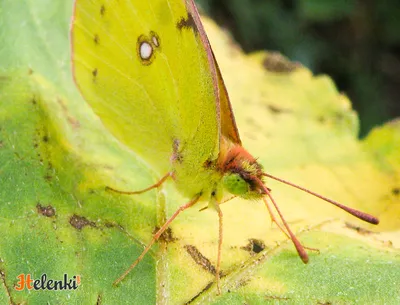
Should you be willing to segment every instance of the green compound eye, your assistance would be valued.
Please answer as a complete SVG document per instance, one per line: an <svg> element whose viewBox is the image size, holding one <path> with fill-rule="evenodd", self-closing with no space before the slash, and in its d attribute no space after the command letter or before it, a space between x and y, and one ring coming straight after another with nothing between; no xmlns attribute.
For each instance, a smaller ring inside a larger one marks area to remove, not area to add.
<svg viewBox="0 0 400 305"><path fill-rule="evenodd" d="M239 195L244 195L249 192L249 186L247 182L238 174L231 174L224 176L223 181L224 186L231 194L241 196Z"/></svg>

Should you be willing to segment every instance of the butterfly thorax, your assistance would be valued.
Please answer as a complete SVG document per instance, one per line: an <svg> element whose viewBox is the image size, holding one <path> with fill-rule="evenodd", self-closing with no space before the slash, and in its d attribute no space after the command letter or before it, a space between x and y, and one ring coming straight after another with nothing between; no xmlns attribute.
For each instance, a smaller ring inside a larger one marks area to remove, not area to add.
<svg viewBox="0 0 400 305"><path fill-rule="evenodd" d="M262 181L263 174L262 167L252 155L239 144L237 144L223 138L220 147L220 151L218 157L214 160L205 160L201 163L193 164L185 164L185 152L184 150L178 154L175 153L171 158L174 173L174 177L177 187L184 196L193 197L200 195L202 200L210 200L213 196L218 202L222 199L226 193L248 199L256 199L261 197L265 194L260 187L260 181ZM197 167L201 164L201 169Z"/></svg>

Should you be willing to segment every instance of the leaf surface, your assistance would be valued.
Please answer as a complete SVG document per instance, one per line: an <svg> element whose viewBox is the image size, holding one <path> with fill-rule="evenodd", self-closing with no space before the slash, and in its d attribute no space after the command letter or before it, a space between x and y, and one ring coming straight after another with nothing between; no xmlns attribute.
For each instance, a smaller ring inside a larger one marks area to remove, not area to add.
<svg viewBox="0 0 400 305"><path fill-rule="evenodd" d="M310 71L270 53L245 54L208 19L206 28L221 68L229 92L244 146L259 159L267 172L295 182L334 199L378 216L382 224L370 228L325 203L271 180L268 184L288 222L304 244L320 250L319 254L311 252L309 265L302 264L292 246L270 220L263 203L235 199L222 205L224 225L222 296L217 296L213 272L217 250L217 214L210 210L199 212L200 206L185 212L172 224L170 235L164 237L117 289L111 284L141 252L155 228L160 226L166 217L187 200L177 193L171 181L163 189L136 196L125 196L109 193L103 189L107 185L130 190L144 189L159 178L142 160L112 137L80 96L71 78L68 30L73 4L69 1L21 1L1 0L0 5L0 104L0 231L5 233L0 238L0 303L57 304L183 304L259 304L272 303L297 304L400 303L400 258L399 254L400 198L400 124L396 120L374 129L362 142L357 139L358 120L347 97L339 93L328 76L313 76ZM77 290L51 291L16 291L17 275L30 273L35 279L46 273L48 278L61 279L64 273L81 276L81 284Z"/></svg>

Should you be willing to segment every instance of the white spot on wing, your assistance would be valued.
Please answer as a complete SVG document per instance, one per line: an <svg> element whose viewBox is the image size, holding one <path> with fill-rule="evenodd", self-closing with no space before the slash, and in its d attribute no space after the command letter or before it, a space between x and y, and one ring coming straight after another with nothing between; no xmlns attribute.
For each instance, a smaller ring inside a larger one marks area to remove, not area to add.
<svg viewBox="0 0 400 305"><path fill-rule="evenodd" d="M140 44L139 52L140 50L140 57L144 60L148 60L151 56L153 52L153 48L152 47L148 42L145 41Z"/></svg>
<svg viewBox="0 0 400 305"><path fill-rule="evenodd" d="M159 46L159 42L156 36L152 36L152 40L153 44L157 47Z"/></svg>

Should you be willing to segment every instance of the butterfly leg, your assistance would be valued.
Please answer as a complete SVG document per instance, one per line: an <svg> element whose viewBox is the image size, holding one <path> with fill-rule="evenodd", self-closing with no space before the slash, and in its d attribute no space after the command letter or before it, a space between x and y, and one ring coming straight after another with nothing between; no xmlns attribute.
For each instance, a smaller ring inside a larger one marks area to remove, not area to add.
<svg viewBox="0 0 400 305"><path fill-rule="evenodd" d="M201 195L197 195L196 197L185 204L179 207L174 213L164 224L153 236L152 240L150 241L141 254L129 267L118 279L114 281L113 285L115 286L119 284L129 273L143 258L150 249L152 246L159 238L162 234L169 226L172 221L183 211L192 206L199 200L200 196Z"/></svg>
<svg viewBox="0 0 400 305"><path fill-rule="evenodd" d="M223 234L223 214L221 209L220 208L218 203L215 204L215 205L219 220L219 231L218 250L217 258L216 273L216 277L217 293L221 295L220 282L219 284L220 276L221 254L222 250Z"/></svg>
<svg viewBox="0 0 400 305"><path fill-rule="evenodd" d="M174 172L169 172L164 176L156 183L142 190L136 191L122 191L106 186L106 190L122 194L131 195L144 193L152 189L157 188L161 185L170 177L172 177L173 173Z"/></svg>
<svg viewBox="0 0 400 305"><path fill-rule="evenodd" d="M274 215L270 206L267 200L265 198L263 199L270 215L271 221L276 224L281 231L290 239L292 238L290 236L278 222ZM304 246L301 246L305 249L316 252L320 253L319 249L315 248L308 247Z"/></svg>
<svg viewBox="0 0 400 305"><path fill-rule="evenodd" d="M263 198L263 200L268 210L270 216L271 222L271 226L274 222L282 232L289 238L290 238L289 234L287 233L277 220L274 214L273 213L272 209L270 205L266 199L267 198Z"/></svg>
<svg viewBox="0 0 400 305"><path fill-rule="evenodd" d="M285 235L289 237L293 243L300 257L304 263L307 263L309 259L307 254L304 248L300 242L297 238L292 232L275 201L270 193L267 189L263 189L267 195L271 200L278 214L281 219L286 231L282 228L282 227L277 221L268 202L264 196L263 198L264 202L273 220Z"/></svg>

